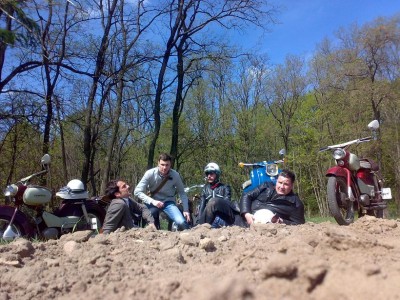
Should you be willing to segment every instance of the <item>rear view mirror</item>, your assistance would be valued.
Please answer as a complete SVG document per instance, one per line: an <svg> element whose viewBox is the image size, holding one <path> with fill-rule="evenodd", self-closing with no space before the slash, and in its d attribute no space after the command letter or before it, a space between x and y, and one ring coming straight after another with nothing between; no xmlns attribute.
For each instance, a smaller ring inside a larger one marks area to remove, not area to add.
<svg viewBox="0 0 400 300"><path fill-rule="evenodd" d="M371 130L377 130L379 127L379 122L378 120L374 120L372 121L368 124L368 128Z"/></svg>
<svg viewBox="0 0 400 300"><path fill-rule="evenodd" d="M41 160L41 164L44 165L49 165L51 160L51 158L49 154L45 154L45 156L44 154Z"/></svg>

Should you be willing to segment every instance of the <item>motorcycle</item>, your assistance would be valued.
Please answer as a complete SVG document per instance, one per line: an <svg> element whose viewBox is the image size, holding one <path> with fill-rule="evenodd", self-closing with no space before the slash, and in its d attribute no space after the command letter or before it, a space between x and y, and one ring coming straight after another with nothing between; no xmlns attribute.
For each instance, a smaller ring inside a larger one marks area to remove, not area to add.
<svg viewBox="0 0 400 300"><path fill-rule="evenodd" d="M358 211L359 218L366 214L380 218L384 218L384 210L387 206L387 200L391 199L391 189L382 187L382 181L378 176L379 166L371 160L366 158L360 158L355 154L347 150L352 145L356 145L376 139L376 131L379 127L379 123L376 119L368 124L368 128L373 132L372 136L362 138L339 144L321 148L318 152L323 152L328 150L332 151L333 157L336 161L336 165L327 170L326 175L328 177L327 192L328 209L339 225L348 225L354 222L354 212Z"/></svg>
<svg viewBox="0 0 400 300"><path fill-rule="evenodd" d="M46 153L41 160L43 170L23 178L15 184L8 185L3 194L15 204L13 206L7 205L0 205L0 239L10 241L18 237L53 239L57 239L63 234L73 232L79 230L96 230L100 228L106 213L105 207L97 202L92 200L88 200L88 192L85 190L82 182L78 180L71 180L66 187L61 189L56 195L61 201L60 205L52 212L45 211L45 207L50 204L53 194L51 190L42 186L30 184L31 179L48 173L51 157Z"/></svg>
<svg viewBox="0 0 400 300"><path fill-rule="evenodd" d="M259 162L255 163L246 163L240 162L238 166L242 168L247 167L251 167L249 174L250 179L242 184L243 193L246 193L252 190L264 182L268 182L275 186L280 170L278 164L284 163L284 156L286 153L286 149L282 149L278 152L282 159L276 160Z"/></svg>
<svg viewBox="0 0 400 300"><path fill-rule="evenodd" d="M200 198L199 193L195 193L192 197L191 195L194 191L198 190L204 187L204 184L196 184L198 185L194 185L187 187L186 186L184 190L187 195L188 195L188 199L189 211L191 219L190 225L191 227L195 225L198 217L200 204ZM168 223L168 230L171 231L177 231L177 227L176 223L169 219L166 215L167 214L162 213L161 215ZM180 199L178 199L177 204L178 208L183 212L183 206Z"/></svg>

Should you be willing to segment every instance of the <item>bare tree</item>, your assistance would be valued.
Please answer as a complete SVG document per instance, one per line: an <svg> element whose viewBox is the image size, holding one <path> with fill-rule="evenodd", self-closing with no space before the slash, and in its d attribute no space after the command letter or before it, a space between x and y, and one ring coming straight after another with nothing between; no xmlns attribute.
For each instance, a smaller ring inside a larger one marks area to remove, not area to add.
<svg viewBox="0 0 400 300"><path fill-rule="evenodd" d="M104 9L103 16L103 32L96 58L96 63L93 75L93 79L87 99L84 134L84 146L83 150L85 158L83 165L81 178L83 182L87 182L90 178L93 187L95 186L94 179L93 159L96 146L95 142L97 125L93 117L94 110L94 104L100 78L104 70L107 51L109 44L110 33L114 18L118 2L117 0L113 0L109 2L107 7L100 7L100 9ZM101 106L98 111L102 111ZM104 104L103 100L100 106ZM91 175L89 179L89 174Z"/></svg>
<svg viewBox="0 0 400 300"><path fill-rule="evenodd" d="M156 19L158 15L154 15L147 21L142 20L148 12L143 7L143 1L138 1L136 9L132 14L127 14L124 9L126 3L122 0L119 4L118 9L118 21L115 26L119 26L119 34L114 36L111 42L111 56L116 56L116 62L114 66L110 66L110 69L114 71L115 80L114 81L116 93L116 101L111 104L113 107L112 125L110 138L107 142L105 160L105 165L102 171L100 191L104 190L107 182L110 178L111 167L111 163L113 159L113 155L122 151L115 151L117 144L116 142L119 134L120 120L124 100L127 94L126 90L131 87L126 84L137 84L135 79L128 80L127 77L133 74L139 74L138 70L143 63L152 59L152 56L131 55L135 47L138 43L140 37ZM126 140L127 137L122 140Z"/></svg>
<svg viewBox="0 0 400 300"><path fill-rule="evenodd" d="M244 26L251 23L257 26L264 27L268 22L272 22L275 11L274 7L270 7L263 1L254 0L248 1L235 0L231 1L223 0L218 1L210 0L192 0L188 1L180 0L170 0L167 12L169 17L168 22L169 33L166 38L167 41L162 60L157 82L155 99L154 112L155 123L154 130L154 135L150 145L148 159L148 168L152 167L154 158L155 149L161 126L161 121L160 112L162 95L166 88L165 80L165 76L168 65L173 53L174 46L179 52L185 49L194 51L193 47L198 43L198 37L201 32L206 32L207 27L218 26L227 30ZM179 111L183 106L182 99L183 101L182 92L178 90L178 95L175 99L175 122L179 122ZM182 63L184 63L184 51L180 55L182 60L177 62L177 77L182 76ZM173 135L173 143L172 150L175 152L178 137L177 132L179 125L175 124ZM208 46L217 41L209 39ZM178 82L181 91L183 89L183 84ZM190 40L191 48L186 47Z"/></svg>
<svg viewBox="0 0 400 300"><path fill-rule="evenodd" d="M289 141L292 127L295 125L292 123L294 116L300 104L302 98L305 94L307 86L307 82L305 74L304 62L301 58L294 56L288 56L285 61L284 65L278 65L271 73L270 82L265 84L270 88L266 94L270 97L266 100L266 104L270 110L274 118L278 123L281 131L281 135L286 150L289 151Z"/></svg>

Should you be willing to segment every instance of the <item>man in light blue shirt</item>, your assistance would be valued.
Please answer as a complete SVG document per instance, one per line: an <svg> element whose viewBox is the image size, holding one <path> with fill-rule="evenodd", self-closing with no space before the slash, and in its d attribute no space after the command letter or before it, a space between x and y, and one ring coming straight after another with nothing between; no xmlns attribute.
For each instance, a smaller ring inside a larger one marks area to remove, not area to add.
<svg viewBox="0 0 400 300"><path fill-rule="evenodd" d="M188 202L188 198L184 190L184 185L179 173L171 168L171 156L163 152L159 157L157 167L147 170L142 178L134 190L134 195L144 202L151 212L155 220L155 224L158 229L160 228L159 217L159 212L162 211L178 226L178 230L183 230L189 228L188 222L190 222L190 218ZM178 193L183 205L183 216L177 205L176 207L175 196ZM159 185L160 186L164 179L166 180L162 187L158 190ZM150 195L146 194L150 191Z"/></svg>

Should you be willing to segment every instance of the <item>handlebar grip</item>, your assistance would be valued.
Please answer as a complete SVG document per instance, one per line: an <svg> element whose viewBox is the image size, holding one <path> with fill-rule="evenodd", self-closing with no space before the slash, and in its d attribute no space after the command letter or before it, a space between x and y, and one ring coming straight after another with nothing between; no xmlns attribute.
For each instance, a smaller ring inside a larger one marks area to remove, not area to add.
<svg viewBox="0 0 400 300"><path fill-rule="evenodd" d="M364 138L360 138L359 141L364 142L364 141L368 141L372 140L372 137L366 137Z"/></svg>

